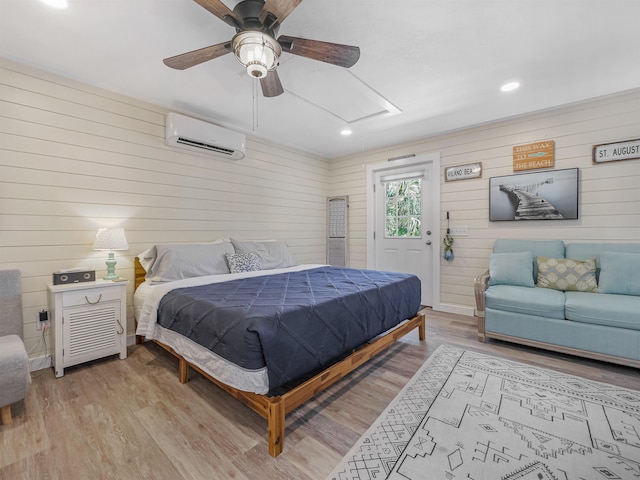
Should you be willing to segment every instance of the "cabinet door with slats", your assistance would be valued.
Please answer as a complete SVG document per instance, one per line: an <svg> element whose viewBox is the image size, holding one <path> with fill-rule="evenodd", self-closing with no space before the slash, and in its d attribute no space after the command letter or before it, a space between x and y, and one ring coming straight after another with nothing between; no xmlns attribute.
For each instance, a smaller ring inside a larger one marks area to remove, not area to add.
<svg viewBox="0 0 640 480"><path fill-rule="evenodd" d="M63 345L64 351L63 355L65 365L71 365L119 352L119 342L117 334L117 317L120 313L120 302L109 302L94 306L87 306L65 309L63 320L65 324Z"/></svg>

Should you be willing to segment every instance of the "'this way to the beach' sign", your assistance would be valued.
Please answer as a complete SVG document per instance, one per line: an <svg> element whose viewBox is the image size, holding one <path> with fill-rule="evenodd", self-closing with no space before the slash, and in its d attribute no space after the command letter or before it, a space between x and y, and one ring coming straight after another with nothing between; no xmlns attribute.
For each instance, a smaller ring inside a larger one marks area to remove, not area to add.
<svg viewBox="0 0 640 480"><path fill-rule="evenodd" d="M513 168L514 172L519 171L554 167L555 142L552 140L547 140L513 147Z"/></svg>

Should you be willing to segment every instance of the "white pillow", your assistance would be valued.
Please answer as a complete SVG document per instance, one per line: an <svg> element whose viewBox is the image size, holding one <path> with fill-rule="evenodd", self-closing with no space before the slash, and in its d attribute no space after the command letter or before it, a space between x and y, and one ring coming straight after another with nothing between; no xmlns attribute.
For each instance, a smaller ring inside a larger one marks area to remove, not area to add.
<svg viewBox="0 0 640 480"><path fill-rule="evenodd" d="M294 258L289 252L287 244L281 241L240 241L230 238L236 253L254 253L259 257L262 270L290 267L296 265Z"/></svg>
<svg viewBox="0 0 640 480"><path fill-rule="evenodd" d="M144 251L137 256L142 267L144 268L145 272L149 272L152 266L155 261L157 256L156 245L155 245L150 248ZM223 237L211 242L191 244L189 245L204 245L211 244L230 243L230 237ZM179 245L185 245L184 243ZM167 245L172 245L170 244L164 244Z"/></svg>
<svg viewBox="0 0 640 480"><path fill-rule="evenodd" d="M220 243L200 244L158 244L138 256L147 273L145 279L151 282L165 282L201 276L220 274L228 274L229 270L226 260L226 254L235 252L232 244L227 242Z"/></svg>
<svg viewBox="0 0 640 480"><path fill-rule="evenodd" d="M142 267L144 268L145 272L149 272L156 258L157 254L155 245L150 248L140 253L137 257Z"/></svg>

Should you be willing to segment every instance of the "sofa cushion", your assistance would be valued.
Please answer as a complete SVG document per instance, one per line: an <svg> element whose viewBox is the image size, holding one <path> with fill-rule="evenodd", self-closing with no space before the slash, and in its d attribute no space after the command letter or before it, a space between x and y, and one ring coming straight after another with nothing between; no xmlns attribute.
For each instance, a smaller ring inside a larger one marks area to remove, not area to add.
<svg viewBox="0 0 640 480"><path fill-rule="evenodd" d="M635 253L640 254L640 242L629 243L611 242L586 243L580 242L578 243L568 243L566 247L566 253L565 258L568 258L584 260L592 258L596 258L596 268L597 266L596 276L598 280L601 266L601 257L604 252L618 252Z"/></svg>
<svg viewBox="0 0 640 480"><path fill-rule="evenodd" d="M565 294L560 291L542 288L530 288L518 286L506 285L495 285L489 287L485 293L486 307L498 310L529 315L534 315L559 319L565 319Z"/></svg>
<svg viewBox="0 0 640 480"><path fill-rule="evenodd" d="M528 287L534 287L533 272L533 254L529 251L524 252L504 253L495 253L491 255L490 260L489 273L490 271L489 285L510 285Z"/></svg>
<svg viewBox="0 0 640 480"><path fill-rule="evenodd" d="M486 331L521 338L523 343L528 344L532 340L549 344L549 349L554 350L553 345L618 357L624 363L629 359L640 361L640 330L633 330L617 328L595 324L580 323L571 321L535 316L519 316L511 313L487 309L485 323ZM594 297L600 294L581 294Z"/></svg>
<svg viewBox="0 0 640 480"><path fill-rule="evenodd" d="M640 254L632 253L615 252L605 251L601 256L600 291L603 293L640 296Z"/></svg>
<svg viewBox="0 0 640 480"><path fill-rule="evenodd" d="M555 258L562 258L566 257L565 252L565 243L561 240L536 240L514 239L496 239L493 248L493 253L508 253L530 251L535 259L536 256L545 256ZM533 278L537 279L537 267L533 261Z"/></svg>
<svg viewBox="0 0 640 480"><path fill-rule="evenodd" d="M565 257L565 243L561 240L536 240L514 239L498 239L494 241L493 253L507 253L527 251L533 252L534 256L546 256L558 258Z"/></svg>
<svg viewBox="0 0 640 480"><path fill-rule="evenodd" d="M536 283L538 287L545 288L549 288L564 291L579 291L597 293L598 289L596 278L596 259L583 260L579 260L538 256L536 260L538 274Z"/></svg>
<svg viewBox="0 0 640 480"><path fill-rule="evenodd" d="M596 295L582 292L566 292L566 304L565 308L567 320L584 323L588 323L636 330L640 330L640 297L625 295L604 294L600 293Z"/></svg>

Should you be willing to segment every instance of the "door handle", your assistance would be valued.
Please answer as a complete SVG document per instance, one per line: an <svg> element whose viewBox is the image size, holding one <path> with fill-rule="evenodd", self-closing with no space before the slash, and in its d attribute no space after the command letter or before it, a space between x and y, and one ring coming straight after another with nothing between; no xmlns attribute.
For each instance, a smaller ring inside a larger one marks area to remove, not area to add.
<svg viewBox="0 0 640 480"><path fill-rule="evenodd" d="M425 242L427 246L428 245L430 245L433 243L429 240Z"/></svg>

